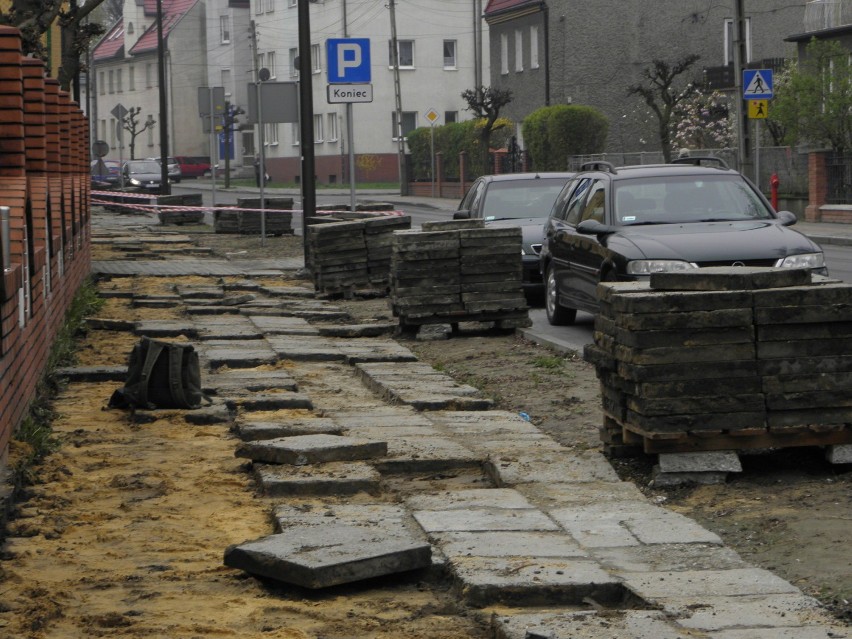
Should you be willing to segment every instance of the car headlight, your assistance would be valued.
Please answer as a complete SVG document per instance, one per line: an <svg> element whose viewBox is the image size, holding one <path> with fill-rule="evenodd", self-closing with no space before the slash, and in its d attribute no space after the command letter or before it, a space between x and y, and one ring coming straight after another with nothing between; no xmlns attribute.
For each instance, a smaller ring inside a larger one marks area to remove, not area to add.
<svg viewBox="0 0 852 639"><path fill-rule="evenodd" d="M786 268L798 268L817 269L825 267L824 255L821 253L813 253L793 255L787 257L777 262L776 266Z"/></svg>
<svg viewBox="0 0 852 639"><path fill-rule="evenodd" d="M696 264L680 260L634 260L627 263L626 272L631 275L649 275L652 273L663 272L682 271L697 268Z"/></svg>
<svg viewBox="0 0 852 639"><path fill-rule="evenodd" d="M142 184L143 183L139 180L135 178L130 178L130 180L129 180L131 185L138 186Z"/></svg>

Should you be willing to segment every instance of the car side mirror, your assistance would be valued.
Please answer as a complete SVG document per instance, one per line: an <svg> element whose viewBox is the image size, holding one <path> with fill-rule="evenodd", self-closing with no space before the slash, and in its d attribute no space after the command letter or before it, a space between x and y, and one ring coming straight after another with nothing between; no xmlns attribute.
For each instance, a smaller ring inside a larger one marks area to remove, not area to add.
<svg viewBox="0 0 852 639"><path fill-rule="evenodd" d="M460 210L453 213L453 220L459 220L470 219L471 215L469 210Z"/></svg>
<svg viewBox="0 0 852 639"><path fill-rule="evenodd" d="M600 236L610 234L616 231L615 229L596 220L589 219L581 222L577 225L576 229L578 233L586 235L596 235Z"/></svg>
<svg viewBox="0 0 852 639"><path fill-rule="evenodd" d="M796 215L789 211L783 210L777 212L777 217L782 226L790 226L795 225L798 220Z"/></svg>

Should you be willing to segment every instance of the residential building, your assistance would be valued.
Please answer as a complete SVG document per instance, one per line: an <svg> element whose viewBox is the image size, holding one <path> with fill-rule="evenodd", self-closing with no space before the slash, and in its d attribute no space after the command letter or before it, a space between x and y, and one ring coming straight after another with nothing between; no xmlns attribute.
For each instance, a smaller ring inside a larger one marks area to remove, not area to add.
<svg viewBox="0 0 852 639"><path fill-rule="evenodd" d="M847 0L839 2L835 0L812 0L807 3L802 27L793 32L786 40L797 44L799 58L806 57L806 47L812 38L837 41L848 50L852 51L852 0Z"/></svg>
<svg viewBox="0 0 852 639"><path fill-rule="evenodd" d="M114 25L93 49L93 111L90 118L96 137L109 143L111 150L109 159L129 159L131 142L135 145L134 158L160 157L160 128L161 124L158 61L158 37L156 21L156 0L125 0L122 19ZM210 156L210 139L204 132L198 109L198 89L209 83L207 58L208 26L205 3L200 0L162 0L165 80L167 101L168 155ZM140 109L137 119L141 126L149 119L156 123L134 138L128 131L119 129L115 111L118 105L128 109ZM119 145L119 134L123 140L123 145Z"/></svg>
<svg viewBox="0 0 852 639"><path fill-rule="evenodd" d="M608 152L660 151L655 121L640 97L628 94L628 88L642 81L642 73L657 59L673 63L692 53L701 57L684 80L707 83L711 88L734 92L733 59L734 0L707 3L702 0L591 0L583 3L564 0L489 0L483 15L490 33L491 85L512 90L514 98L502 114L519 123L532 111L549 104L580 104L595 107L609 119ZM776 68L786 58L795 56L795 46L783 40L787 35L800 31L806 6L801 3L779 3L775 0L751 0L745 4L745 66Z"/></svg>
<svg viewBox="0 0 852 639"><path fill-rule="evenodd" d="M394 70L391 63L391 12L389 3L366 0L325 0L310 3L311 59L313 94L313 139L318 183L345 183L349 181L347 107L352 111L352 134L357 182L382 182L399 180L398 139L396 125ZM477 77L488 78L487 56L476 56L474 29L483 31L483 51L487 51L487 34L476 11L477 1L422 0L401 2L397 1L394 8L399 57L399 93L401 98L403 135L417 127L431 126L425 114L432 110L440 115L435 124L471 119L461 93L475 86ZM252 18L257 30L257 67L268 69L272 80L296 82L299 78L299 22L297 0L252 0ZM341 104L328 102L328 65L325 42L331 38L367 38L370 42L370 68L373 99L370 103ZM298 122L265 125L266 164L274 181L299 181L301 172ZM476 60L485 68L477 75Z"/></svg>

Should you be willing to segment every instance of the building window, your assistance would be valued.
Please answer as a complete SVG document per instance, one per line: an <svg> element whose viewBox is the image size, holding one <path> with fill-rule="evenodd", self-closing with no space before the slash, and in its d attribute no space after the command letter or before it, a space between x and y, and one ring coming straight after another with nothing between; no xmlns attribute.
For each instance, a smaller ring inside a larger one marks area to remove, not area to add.
<svg viewBox="0 0 852 639"><path fill-rule="evenodd" d="M114 118L110 118L109 122L110 146L115 149L117 145L117 120Z"/></svg>
<svg viewBox="0 0 852 639"><path fill-rule="evenodd" d="M153 147L155 138L154 133L154 123L152 115L148 115L147 120L148 125L147 130L147 143L149 147Z"/></svg>
<svg viewBox="0 0 852 639"><path fill-rule="evenodd" d="M414 64L414 55L413 51L414 47L414 42L411 40L397 40L398 48L398 56L400 68L406 67L413 68ZM389 66L393 69L393 41L389 41Z"/></svg>
<svg viewBox="0 0 852 639"><path fill-rule="evenodd" d="M403 139L412 131L417 128L417 112L407 112L403 111L401 124ZM396 141L398 138L397 115L396 111L392 111L392 139Z"/></svg>
<svg viewBox="0 0 852 639"><path fill-rule="evenodd" d="M266 0L266 13L270 13L274 12L274 4L275 0Z"/></svg>
<svg viewBox="0 0 852 639"><path fill-rule="evenodd" d="M338 122L336 113L329 113L327 117L327 135L329 141L334 141L338 140Z"/></svg>
<svg viewBox="0 0 852 639"><path fill-rule="evenodd" d="M456 40L443 40L443 63L444 69L457 69L456 52Z"/></svg>
<svg viewBox="0 0 852 639"><path fill-rule="evenodd" d="M107 124L105 119L101 119L99 123L99 127L100 131L99 140L106 140L107 135L106 132L106 128Z"/></svg>
<svg viewBox="0 0 852 639"><path fill-rule="evenodd" d="M230 19L228 15L220 16L220 39L221 43L230 43Z"/></svg>
<svg viewBox="0 0 852 639"><path fill-rule="evenodd" d="M534 25L530 27L530 69L539 69L539 49L538 34L539 36L538 26Z"/></svg>
<svg viewBox="0 0 852 639"><path fill-rule="evenodd" d="M733 64L734 56L734 19L725 19L724 24L724 66ZM744 64L751 62L752 58L751 35L750 18L746 17L744 21L744 34L746 59L741 62Z"/></svg>
<svg viewBox="0 0 852 639"><path fill-rule="evenodd" d="M293 145L300 145L300 123L291 123L291 136L293 140Z"/></svg>
<svg viewBox="0 0 852 639"><path fill-rule="evenodd" d="M98 75L99 79L98 83L99 85L99 95L105 95L105 89L106 85L105 80L105 72L101 71Z"/></svg>
<svg viewBox="0 0 852 639"><path fill-rule="evenodd" d="M135 91L135 66L129 66L129 91Z"/></svg>
<svg viewBox="0 0 852 639"><path fill-rule="evenodd" d="M151 89L154 85L154 67L153 63L146 63L145 73L146 87Z"/></svg>
<svg viewBox="0 0 852 639"><path fill-rule="evenodd" d="M255 6L255 11L256 15L260 15L263 14L264 10L264 0L255 0L254 4Z"/></svg>
<svg viewBox="0 0 852 639"><path fill-rule="evenodd" d="M108 74L108 92L109 94L113 94L115 92L114 87L114 71L109 69Z"/></svg>
<svg viewBox="0 0 852 639"><path fill-rule="evenodd" d="M221 85L224 89L224 93L226 97L230 97L232 94L232 85L231 70L222 68L220 72Z"/></svg>
<svg viewBox="0 0 852 639"><path fill-rule="evenodd" d="M311 52L312 72L316 74L321 72L322 67L321 64L321 44L311 44Z"/></svg>
<svg viewBox="0 0 852 639"><path fill-rule="evenodd" d="M299 77L298 58L298 52L297 48L290 48L288 53L289 57L289 61L290 77Z"/></svg>
<svg viewBox="0 0 852 639"><path fill-rule="evenodd" d="M458 122L458 111L444 111L444 120L445 124Z"/></svg>
<svg viewBox="0 0 852 639"><path fill-rule="evenodd" d="M523 72L523 42L522 31L519 29L515 29L515 72Z"/></svg>
<svg viewBox="0 0 852 639"><path fill-rule="evenodd" d="M123 93L123 69L116 69L116 93Z"/></svg>
<svg viewBox="0 0 852 639"><path fill-rule="evenodd" d="M279 131L277 123L267 123L264 126L265 145L270 146L278 145L279 141Z"/></svg>
<svg viewBox="0 0 852 639"><path fill-rule="evenodd" d="M501 74L506 76L509 72L508 59L508 38L507 34L501 34L500 39L500 46Z"/></svg>
<svg viewBox="0 0 852 639"><path fill-rule="evenodd" d="M275 79L277 75L276 68L276 58L275 51L268 51L267 54L267 69L269 70L271 79Z"/></svg>
<svg viewBox="0 0 852 639"><path fill-rule="evenodd" d="M314 143L320 143L324 141L323 134L323 116L315 114L313 117L314 137Z"/></svg>
<svg viewBox="0 0 852 639"><path fill-rule="evenodd" d="M289 7L293 7L297 6L297 0L288 0L288 5Z"/></svg>

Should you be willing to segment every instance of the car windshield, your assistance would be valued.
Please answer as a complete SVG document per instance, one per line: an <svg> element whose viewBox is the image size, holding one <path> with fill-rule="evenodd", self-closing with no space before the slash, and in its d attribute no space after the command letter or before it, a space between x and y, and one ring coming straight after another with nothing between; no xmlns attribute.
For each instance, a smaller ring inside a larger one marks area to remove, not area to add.
<svg viewBox="0 0 852 639"><path fill-rule="evenodd" d="M533 218L537 217L544 218L548 216L555 200L568 178L544 178L504 181L495 181L490 184L483 204L482 211L483 218L487 220Z"/></svg>
<svg viewBox="0 0 852 639"><path fill-rule="evenodd" d="M161 171L160 165L155 161L140 161L138 162L134 162L128 163L128 170L131 174L136 173L152 173L159 174Z"/></svg>
<svg viewBox="0 0 852 639"><path fill-rule="evenodd" d="M654 176L619 181L614 184L615 223L625 225L683 223L718 221L736 221L774 218L771 210L745 180L736 175Z"/></svg>

